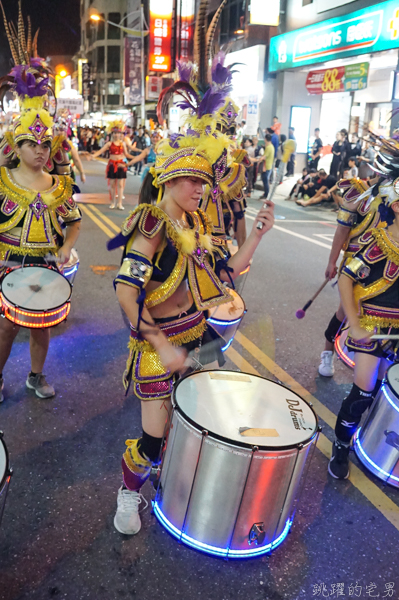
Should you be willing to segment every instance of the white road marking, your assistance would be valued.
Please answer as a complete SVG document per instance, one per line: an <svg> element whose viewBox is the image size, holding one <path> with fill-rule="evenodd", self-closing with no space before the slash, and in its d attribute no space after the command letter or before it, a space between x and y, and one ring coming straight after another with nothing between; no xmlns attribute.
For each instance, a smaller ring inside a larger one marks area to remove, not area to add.
<svg viewBox="0 0 399 600"><path fill-rule="evenodd" d="M274 225L273 228L274 229L299 238L317 245L329 249L327 250L331 250L332 245L330 243L329 245L314 239L308 237L303 235L286 229L276 225ZM255 218L247 214L246 218L251 220L255 220Z"/></svg>
<svg viewBox="0 0 399 600"><path fill-rule="evenodd" d="M318 237L325 240L329 242L332 242L334 237L334 234L332 233L330 234L312 234L316 237Z"/></svg>

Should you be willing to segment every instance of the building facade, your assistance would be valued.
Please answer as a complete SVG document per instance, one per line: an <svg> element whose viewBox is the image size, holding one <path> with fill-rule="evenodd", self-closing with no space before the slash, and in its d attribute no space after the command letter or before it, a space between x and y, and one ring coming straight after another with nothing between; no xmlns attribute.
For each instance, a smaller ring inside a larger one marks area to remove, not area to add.
<svg viewBox="0 0 399 600"><path fill-rule="evenodd" d="M299 148L297 170L305 164L307 143L315 127L319 127L324 145L333 144L337 130L346 129L351 133L364 136L369 128L382 135L389 135L395 125L389 119L392 108L396 106L395 94L399 94L399 87L396 83L398 67L399 27L399 6L396 1L389 0L379 3L362 0L287 0L284 20L281 25L280 34L272 39L270 45L268 70L275 78L275 85L270 100L282 124L295 126Z"/></svg>

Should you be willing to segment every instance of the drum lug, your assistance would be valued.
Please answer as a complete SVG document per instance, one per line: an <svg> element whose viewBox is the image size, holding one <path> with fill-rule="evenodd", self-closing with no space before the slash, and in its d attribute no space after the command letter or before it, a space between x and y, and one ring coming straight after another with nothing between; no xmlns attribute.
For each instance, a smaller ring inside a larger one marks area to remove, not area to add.
<svg viewBox="0 0 399 600"><path fill-rule="evenodd" d="M266 533L265 534L264 527L264 522L260 522L258 523L254 523L249 533L248 539L248 543L250 546L253 542L256 545L261 545L264 541Z"/></svg>
<svg viewBox="0 0 399 600"><path fill-rule="evenodd" d="M157 489L160 475L161 473L161 469L160 465L153 465L150 474L149 479L155 489Z"/></svg>

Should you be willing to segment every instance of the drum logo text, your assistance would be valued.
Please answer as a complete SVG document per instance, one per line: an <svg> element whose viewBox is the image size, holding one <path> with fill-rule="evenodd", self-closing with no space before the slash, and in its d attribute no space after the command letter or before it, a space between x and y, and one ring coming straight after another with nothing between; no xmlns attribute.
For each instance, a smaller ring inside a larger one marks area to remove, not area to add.
<svg viewBox="0 0 399 600"><path fill-rule="evenodd" d="M293 399L286 399L294 427L298 430L303 429L303 430L312 429L311 427L307 427L303 413L302 408L300 408L300 401Z"/></svg>

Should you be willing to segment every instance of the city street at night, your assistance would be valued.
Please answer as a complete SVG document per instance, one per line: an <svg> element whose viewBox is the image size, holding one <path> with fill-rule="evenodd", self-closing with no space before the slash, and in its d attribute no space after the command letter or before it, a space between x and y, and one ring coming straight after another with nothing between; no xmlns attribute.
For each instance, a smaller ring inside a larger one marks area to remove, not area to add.
<svg viewBox="0 0 399 600"><path fill-rule="evenodd" d="M123 211L109 209L104 160L83 161L87 177L78 200L83 215L82 230L76 246L80 259L68 320L54 328L44 374L57 391L54 399L39 399L24 386L30 368L28 331L20 330L4 372L4 403L0 405L0 421L14 471L0 529L0 600L44 600L51 598L77 600L116 600L120 598L175 600L307 600L326 597L399 597L399 491L376 478L350 452L350 479L341 481L329 477L327 470L336 419L341 403L353 384L353 371L336 358L333 378L320 377L317 370L324 345L324 331L340 300L337 286L327 285L300 321L295 314L322 284L336 225L336 215L329 206L303 208L286 199L295 179L284 181L275 194L275 227L266 234L257 250L242 292L247 312L232 345L226 350L227 364L222 368L256 374L282 383L312 404L323 427L309 468L290 533L272 554L246 560L226 560L201 553L180 543L163 528L150 509L155 492L148 480L142 491L149 505L142 513L142 530L135 536L124 536L114 529L117 492L121 484L121 457L127 440L141 435L140 406L131 389L126 398L121 380L128 352L129 333L112 285L121 261L121 249L108 252L106 242L118 233L123 220L137 204L141 177L128 173ZM247 231L252 227L262 191L253 192L246 214Z"/></svg>

